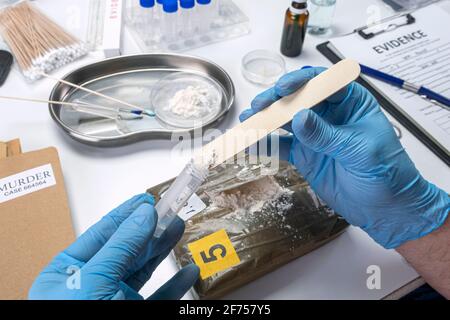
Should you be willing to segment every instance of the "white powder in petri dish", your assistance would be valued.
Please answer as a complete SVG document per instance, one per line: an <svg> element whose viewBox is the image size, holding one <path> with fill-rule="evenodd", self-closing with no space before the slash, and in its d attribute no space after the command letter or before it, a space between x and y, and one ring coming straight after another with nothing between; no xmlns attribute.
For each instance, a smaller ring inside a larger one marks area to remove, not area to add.
<svg viewBox="0 0 450 320"><path fill-rule="evenodd" d="M189 86L184 89L180 90L175 93L174 97L170 99L167 107L165 107L165 111L169 111L178 116L185 118L193 118L197 119L201 118L210 113L215 101L212 101L208 87L204 86Z"/></svg>

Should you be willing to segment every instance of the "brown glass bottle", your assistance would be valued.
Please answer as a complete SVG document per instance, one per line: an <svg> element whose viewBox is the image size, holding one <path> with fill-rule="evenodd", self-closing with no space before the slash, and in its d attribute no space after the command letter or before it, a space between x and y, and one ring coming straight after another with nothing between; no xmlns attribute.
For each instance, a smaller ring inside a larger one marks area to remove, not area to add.
<svg viewBox="0 0 450 320"><path fill-rule="evenodd" d="M307 9L307 5L306 0L293 0L291 6L291 7L286 10L284 26L281 43L281 53L288 57L295 57L301 54L306 33L309 14Z"/></svg>

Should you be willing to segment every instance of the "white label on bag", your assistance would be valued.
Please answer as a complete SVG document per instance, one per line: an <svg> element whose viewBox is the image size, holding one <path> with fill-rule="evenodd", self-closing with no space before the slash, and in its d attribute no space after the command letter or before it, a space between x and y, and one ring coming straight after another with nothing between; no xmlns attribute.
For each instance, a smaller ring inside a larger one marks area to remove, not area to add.
<svg viewBox="0 0 450 320"><path fill-rule="evenodd" d="M178 215L182 220L186 221L202 211L206 208L206 204L194 193L187 202L185 206L179 211Z"/></svg>
<svg viewBox="0 0 450 320"><path fill-rule="evenodd" d="M27 170L4 178L0 179L0 203L6 202L25 195L50 187L56 184L56 181L51 164L47 164L42 166Z"/></svg>

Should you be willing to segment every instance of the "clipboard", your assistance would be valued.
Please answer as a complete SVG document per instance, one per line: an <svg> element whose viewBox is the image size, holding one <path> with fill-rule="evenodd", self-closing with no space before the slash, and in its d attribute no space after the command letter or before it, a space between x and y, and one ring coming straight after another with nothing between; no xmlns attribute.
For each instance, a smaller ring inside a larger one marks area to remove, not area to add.
<svg viewBox="0 0 450 320"><path fill-rule="evenodd" d="M373 94L378 101L381 107L391 115L437 156L449 166L450 166L450 157L445 149L444 149L424 133L416 124L411 121L393 104L389 100L383 93L361 77L359 77L356 81L367 89ZM380 21L380 24L373 24L356 29L351 33L358 33L363 39L375 37L379 34L393 30L416 22L411 12L402 14L394 16ZM333 63L337 63L343 59L330 48L330 41L316 45L317 50ZM381 24L393 25L388 23L394 19L398 19L403 17L405 22L397 24L395 27L388 27L379 29L378 33L367 31L374 27Z"/></svg>

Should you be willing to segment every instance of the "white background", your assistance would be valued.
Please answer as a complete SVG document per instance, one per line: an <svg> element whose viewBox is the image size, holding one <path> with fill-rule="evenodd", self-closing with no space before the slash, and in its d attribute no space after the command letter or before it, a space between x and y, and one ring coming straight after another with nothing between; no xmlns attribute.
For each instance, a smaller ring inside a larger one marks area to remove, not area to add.
<svg viewBox="0 0 450 320"><path fill-rule="evenodd" d="M111 149L103 149L86 146L70 139L58 128L50 117L46 105L0 101L0 140L7 140L19 137L26 152L54 145L59 150L76 233L80 234L110 210L126 199L176 175L183 167L186 159L171 159L170 154L171 143L167 141L147 141L128 146ZM361 231L350 227L345 234L323 247L234 292L228 298L271 299L379 299L417 277L417 275L398 254L380 247ZM244 37L194 50L188 53L208 58L219 64L231 75L237 89L235 106L219 128L226 129L236 124L239 112L248 106L252 98L263 89L244 81L240 71L240 62L245 53L254 49L269 49L278 53L284 13L289 4L290 0L235 0L251 20L252 34ZM333 33L338 34L349 32L376 16L389 16L394 12L379 0L338 0ZM424 176L448 192L450 191L450 169L401 126L403 134L402 143ZM37 0L37 4L58 22L83 39L86 31L88 8L88 0ZM43 80L31 85L26 84L16 68L0 91L0 95L15 95L47 99L54 84L52 80ZM315 45L326 40L326 37L313 37L309 35L303 53L299 58L286 59L288 69L292 70L305 65L317 65L328 66L329 62L316 51ZM141 293L147 295L169 278L176 270L173 259L166 259L157 270L154 276ZM373 264L380 266L382 271L381 290L368 290L366 286L366 268ZM125 33L125 53L139 53L138 49L128 34ZM76 67L95 60L95 54L60 71L57 75L62 75Z"/></svg>

